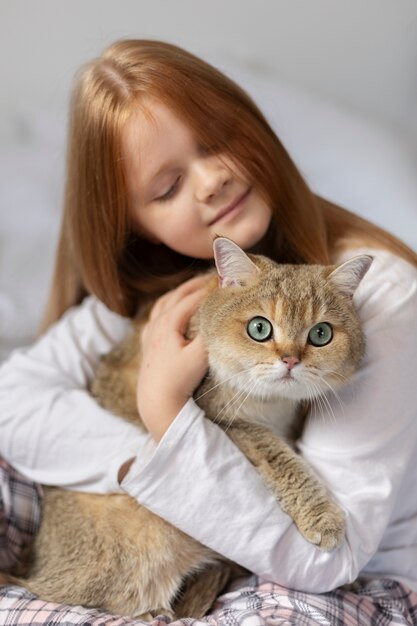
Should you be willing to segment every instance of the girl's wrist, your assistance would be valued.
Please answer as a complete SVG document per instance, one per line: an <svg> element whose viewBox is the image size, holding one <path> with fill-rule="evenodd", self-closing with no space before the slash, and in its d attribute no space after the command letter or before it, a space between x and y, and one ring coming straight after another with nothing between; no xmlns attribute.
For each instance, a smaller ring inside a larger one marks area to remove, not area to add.
<svg viewBox="0 0 417 626"><path fill-rule="evenodd" d="M184 406L189 398L177 397L164 402L163 406L160 404L151 411L146 413L146 415L141 415L143 421L149 432L156 443L159 443L164 435Z"/></svg>

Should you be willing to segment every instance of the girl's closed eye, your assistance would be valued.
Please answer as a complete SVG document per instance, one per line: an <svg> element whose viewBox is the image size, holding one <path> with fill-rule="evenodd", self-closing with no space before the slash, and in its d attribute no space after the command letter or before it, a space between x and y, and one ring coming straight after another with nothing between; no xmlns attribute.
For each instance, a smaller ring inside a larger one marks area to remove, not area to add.
<svg viewBox="0 0 417 626"><path fill-rule="evenodd" d="M179 187L181 180L181 176L177 176L174 183L167 189L167 191L160 195L155 198L155 201L159 202L163 202L167 201L173 197L176 193Z"/></svg>

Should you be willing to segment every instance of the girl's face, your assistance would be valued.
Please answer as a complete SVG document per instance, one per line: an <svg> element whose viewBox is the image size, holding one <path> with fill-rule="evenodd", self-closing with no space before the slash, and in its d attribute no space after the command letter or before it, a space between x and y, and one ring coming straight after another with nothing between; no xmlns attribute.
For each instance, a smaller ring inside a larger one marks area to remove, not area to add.
<svg viewBox="0 0 417 626"><path fill-rule="evenodd" d="M181 254L198 258L212 258L212 241L217 234L229 237L245 250L258 242L267 231L271 217L271 210L253 187L249 184L225 155L205 152L197 143L190 129L169 109L153 99L145 112L139 111L128 121L124 137L124 152L130 209L138 231L156 243L162 243Z"/></svg>

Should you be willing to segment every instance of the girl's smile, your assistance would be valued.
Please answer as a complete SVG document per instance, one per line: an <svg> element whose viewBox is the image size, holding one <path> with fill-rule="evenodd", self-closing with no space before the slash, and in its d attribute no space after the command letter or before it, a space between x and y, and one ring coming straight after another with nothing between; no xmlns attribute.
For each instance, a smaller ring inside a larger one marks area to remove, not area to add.
<svg viewBox="0 0 417 626"><path fill-rule="evenodd" d="M225 207L219 211L215 218L211 221L210 221L208 225L211 226L214 224L225 223L233 220L236 216L240 214L243 209L248 198L251 192L251 188L249 186L248 189L241 194Z"/></svg>
<svg viewBox="0 0 417 626"><path fill-rule="evenodd" d="M127 123L124 136L124 149L129 202L134 221L139 231L156 243L162 243L182 254L200 258L212 258L212 241L216 235L223 235L232 239L243 248L249 248L255 245L267 231L271 217L270 208L238 170L229 157L214 150L210 152L199 146L190 129L166 106L154 100L150 100L146 109L138 111Z"/></svg>

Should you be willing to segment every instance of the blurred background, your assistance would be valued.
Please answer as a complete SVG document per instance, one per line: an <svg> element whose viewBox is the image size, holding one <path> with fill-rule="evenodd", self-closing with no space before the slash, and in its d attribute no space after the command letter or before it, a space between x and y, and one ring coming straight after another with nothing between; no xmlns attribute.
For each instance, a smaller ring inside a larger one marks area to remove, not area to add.
<svg viewBox="0 0 417 626"><path fill-rule="evenodd" d="M119 38L134 37L166 40L184 47L210 61L241 83L261 106L314 190L393 231L417 251L417 0L209 0L17 0L0 0L0 359L14 347L32 340L45 302L60 219L65 152L65 134L68 100L74 73L81 64L98 55L106 45Z"/></svg>

